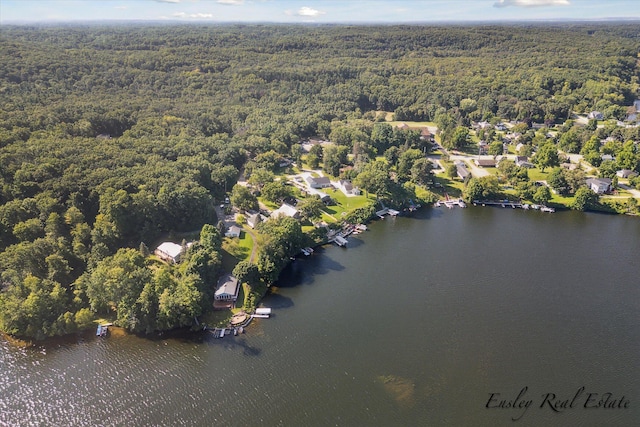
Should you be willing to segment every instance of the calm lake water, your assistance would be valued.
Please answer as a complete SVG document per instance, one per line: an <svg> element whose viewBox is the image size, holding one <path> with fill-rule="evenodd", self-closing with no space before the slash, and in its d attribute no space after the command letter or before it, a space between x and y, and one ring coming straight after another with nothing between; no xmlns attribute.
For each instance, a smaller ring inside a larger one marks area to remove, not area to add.
<svg viewBox="0 0 640 427"><path fill-rule="evenodd" d="M366 233L351 238L349 248L327 247L308 258L295 261L282 275L277 291L263 302L275 310L273 318L253 323L242 337L149 340L131 336L87 337L30 349L20 349L0 340L0 425L157 426L264 425L268 426L563 425L640 425L640 221L634 218L567 212L551 214L496 208L438 209L421 211L415 218L388 219L372 224ZM608 391L614 408L593 408ZM516 409L495 407L517 398Z"/></svg>

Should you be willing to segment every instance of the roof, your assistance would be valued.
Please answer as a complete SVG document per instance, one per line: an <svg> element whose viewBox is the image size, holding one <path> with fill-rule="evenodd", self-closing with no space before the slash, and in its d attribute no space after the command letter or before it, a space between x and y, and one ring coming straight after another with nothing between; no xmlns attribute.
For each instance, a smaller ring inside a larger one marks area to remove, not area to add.
<svg viewBox="0 0 640 427"><path fill-rule="evenodd" d="M353 185L351 181L347 180L340 180L339 182L342 187L347 191L351 191L353 189Z"/></svg>
<svg viewBox="0 0 640 427"><path fill-rule="evenodd" d="M238 292L238 279L233 276L234 275L228 274L224 274L218 281L218 287L215 293L215 298L223 295L227 295L236 296Z"/></svg>
<svg viewBox="0 0 640 427"><path fill-rule="evenodd" d="M227 231L226 235L239 235L241 232L241 228L235 225L232 225Z"/></svg>
<svg viewBox="0 0 640 427"><path fill-rule="evenodd" d="M179 256L182 251L182 246L174 243L172 242L164 242L158 246L157 249L158 250L168 255L173 258L175 258Z"/></svg>
<svg viewBox="0 0 640 427"><path fill-rule="evenodd" d="M494 159L475 159L476 164L479 166L481 166L492 167L496 165L496 163Z"/></svg>
<svg viewBox="0 0 640 427"><path fill-rule="evenodd" d="M297 215L298 214L298 210L291 206L286 204L282 204L282 206L276 210L271 213L271 217L274 218L280 215L284 215L286 216L293 217Z"/></svg>
<svg viewBox="0 0 640 427"><path fill-rule="evenodd" d="M309 183L314 183L318 185L327 184L327 185L330 184L330 179L327 177L317 177L309 176L306 178Z"/></svg>

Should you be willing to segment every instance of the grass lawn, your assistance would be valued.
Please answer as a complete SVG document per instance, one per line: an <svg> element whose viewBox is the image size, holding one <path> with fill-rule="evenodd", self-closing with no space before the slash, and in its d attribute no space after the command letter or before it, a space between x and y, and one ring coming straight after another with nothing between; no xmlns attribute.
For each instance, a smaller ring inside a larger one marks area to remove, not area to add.
<svg viewBox="0 0 640 427"><path fill-rule="evenodd" d="M431 122L423 121L425 122L407 121L387 121L387 123L394 127L398 125L403 123L412 128L432 127L436 127L438 126L434 123L436 122Z"/></svg>
<svg viewBox="0 0 640 427"><path fill-rule="evenodd" d="M369 194L369 198L363 195L352 197L347 197L342 191L333 189L335 190L328 190L327 193L330 197L336 201L336 204L331 206L327 206L323 211L334 217L336 220L340 221L344 213L349 212L355 209L363 207L369 204L370 202L375 200L375 196ZM323 220L330 222L335 222L327 215L323 214Z"/></svg>
<svg viewBox="0 0 640 427"><path fill-rule="evenodd" d="M546 170L547 171L543 172L541 170L536 167L537 168L534 168L528 169L528 175L530 180L533 181L546 181L549 174L550 169L546 169Z"/></svg>

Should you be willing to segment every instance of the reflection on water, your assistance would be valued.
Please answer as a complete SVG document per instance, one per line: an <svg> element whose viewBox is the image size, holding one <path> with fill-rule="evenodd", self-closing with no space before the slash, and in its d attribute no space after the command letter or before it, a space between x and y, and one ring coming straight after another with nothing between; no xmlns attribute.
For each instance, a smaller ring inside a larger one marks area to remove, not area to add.
<svg viewBox="0 0 640 427"><path fill-rule="evenodd" d="M374 224L358 238L363 243L344 249L330 246L289 266L264 304L274 308L274 317L253 322L244 335L217 340L206 334L189 337L167 335L153 340L114 333L105 340L89 334L25 349L0 340L0 425L125 425L344 425L512 425L513 411L485 408L490 392L512 399L525 385L532 400L538 402L543 394L570 395L583 385L591 392L625 394L632 402L629 410L589 411L577 408L560 415L538 407L530 408L518 423L522 425L635 425L640 418L640 373L640 328L636 319L640 308L636 257L640 251L640 221L630 218L569 213L554 214L471 207L465 210L425 210L413 219L387 219Z"/></svg>

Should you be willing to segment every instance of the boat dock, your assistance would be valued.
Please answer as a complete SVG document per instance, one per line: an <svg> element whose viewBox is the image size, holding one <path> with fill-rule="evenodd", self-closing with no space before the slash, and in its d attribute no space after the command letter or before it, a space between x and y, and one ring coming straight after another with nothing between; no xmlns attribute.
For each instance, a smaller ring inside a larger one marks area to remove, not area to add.
<svg viewBox="0 0 640 427"><path fill-rule="evenodd" d="M518 208L526 210L532 209L535 210L539 210L542 212L547 212L551 213L555 212L555 209L547 206L534 204L530 205L517 202L512 202L507 200L501 201L482 201L474 200L473 202L474 206L499 206L505 208L510 208L514 209Z"/></svg>

